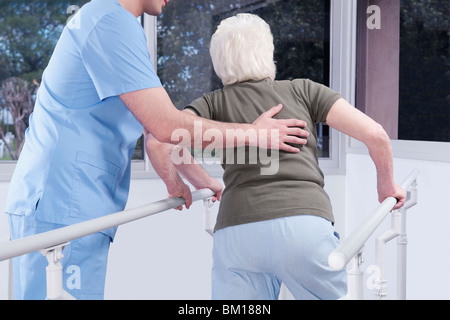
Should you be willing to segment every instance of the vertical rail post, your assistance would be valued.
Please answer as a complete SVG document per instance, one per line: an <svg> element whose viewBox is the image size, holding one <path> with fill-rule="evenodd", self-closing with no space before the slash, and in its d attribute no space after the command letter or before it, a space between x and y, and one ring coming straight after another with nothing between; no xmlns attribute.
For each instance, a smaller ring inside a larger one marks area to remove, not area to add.
<svg viewBox="0 0 450 320"><path fill-rule="evenodd" d="M401 209L398 214L400 215L400 219L399 232L397 239L397 300L406 300L406 290L407 268L407 246L406 221L406 209Z"/></svg>
<svg viewBox="0 0 450 320"><path fill-rule="evenodd" d="M347 270L347 274L348 292L344 299L349 300L364 300L363 279L364 275L360 267L363 262L362 251L364 250L362 249L353 257L350 263L349 269Z"/></svg>
<svg viewBox="0 0 450 320"><path fill-rule="evenodd" d="M406 300L406 287L407 265L407 245L406 220L406 214L408 209L417 204L418 200L417 184L417 180L414 180L411 184L409 194L410 198L407 202L404 207L399 210L401 218L399 237L397 241L397 299L402 300Z"/></svg>
<svg viewBox="0 0 450 320"><path fill-rule="evenodd" d="M62 253L63 249L70 243L66 243L42 250L41 253L47 258L48 264L46 268L47 292L47 299L52 300L75 300L75 298L63 289L63 268L61 262L64 255Z"/></svg>
<svg viewBox="0 0 450 320"><path fill-rule="evenodd" d="M408 192L407 201L403 207L391 213L391 228L381 235L376 240L376 263L380 270L378 279L377 280L378 285L375 293L379 299L385 299L387 295L387 282L385 274L385 253L386 243L396 238L397 238L397 300L406 300L407 249L407 244L406 219L408 209L417 204L417 183L414 177L405 188Z"/></svg>

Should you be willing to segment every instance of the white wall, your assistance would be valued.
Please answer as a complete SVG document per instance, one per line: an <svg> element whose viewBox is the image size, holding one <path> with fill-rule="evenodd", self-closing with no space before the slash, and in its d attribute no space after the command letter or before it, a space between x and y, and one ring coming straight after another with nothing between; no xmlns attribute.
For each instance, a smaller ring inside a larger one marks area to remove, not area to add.
<svg viewBox="0 0 450 320"><path fill-rule="evenodd" d="M119 227L115 240L111 247L108 267L105 299L210 299L210 281L212 238L204 229L204 222L203 218L204 210L203 201L196 201L190 209L181 211L171 210ZM166 198L166 187L159 179L132 180L131 193L127 209L138 206Z"/></svg>
<svg viewBox="0 0 450 320"><path fill-rule="evenodd" d="M111 247L108 269L105 299L210 299L210 279L212 239L203 229L203 204L198 202L193 205L192 210L180 212L172 210L121 226ZM450 176L450 163L444 162L423 161L395 158L395 178L400 183L415 167L421 171L418 179L419 203L408 211L407 227L408 235L407 299L450 299L449 287L450 253L447 243L447 229L450 224L450 210L445 201L450 196L446 182ZM351 233L378 204L376 192L375 169L368 155L361 154L346 154L346 176L334 175L326 176L326 190L330 195L336 219L336 227L342 238ZM128 209L165 198L167 192L162 182L156 179L132 179ZM389 298L395 298L395 240L388 244L388 286ZM367 271L368 266L374 263L374 238L390 227L390 218L386 220L366 245L364 252L365 263L361 266L363 271ZM0 262L0 299L8 299L8 262ZM9 235L6 216L0 213L0 242L8 241ZM4 211L8 183L0 183L0 212ZM376 298L366 287L366 299ZM366 272L366 279L372 275Z"/></svg>

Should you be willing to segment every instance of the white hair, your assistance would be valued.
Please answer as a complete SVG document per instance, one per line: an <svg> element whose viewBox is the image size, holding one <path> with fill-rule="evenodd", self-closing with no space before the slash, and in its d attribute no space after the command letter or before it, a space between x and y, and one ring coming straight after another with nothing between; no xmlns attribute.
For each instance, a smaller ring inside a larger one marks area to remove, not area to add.
<svg viewBox="0 0 450 320"><path fill-rule="evenodd" d="M261 80L269 77L275 80L276 67L274 61L274 51L273 36L271 32L270 27L264 20L255 15L245 13L228 18L222 21L218 27L211 40L210 53L215 72L222 81L225 86L238 82L250 80Z"/></svg>

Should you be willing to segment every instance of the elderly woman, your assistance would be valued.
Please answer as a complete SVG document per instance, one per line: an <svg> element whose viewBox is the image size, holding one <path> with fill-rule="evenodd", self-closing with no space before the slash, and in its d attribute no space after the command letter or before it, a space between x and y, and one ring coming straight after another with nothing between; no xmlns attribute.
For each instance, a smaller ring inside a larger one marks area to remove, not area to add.
<svg viewBox="0 0 450 320"><path fill-rule="evenodd" d="M390 140L381 126L346 102L339 94L322 85L306 79L298 79L291 81L275 81L274 48L273 39L269 26L259 17L249 14L240 14L221 22L212 38L210 51L215 71L222 81L225 88L207 94L188 105L185 112L193 112L201 117L220 121L250 123L271 106L281 103L283 108L276 117L283 118L296 118L306 121L310 135L299 153L280 152L277 170L269 174L260 174L265 165L258 157L256 163L236 163L233 158L227 158L223 164L225 188L223 194L218 182L211 178L196 164L171 164L167 159L171 154L173 146L163 145L152 139L147 142L165 152L154 152L151 160L155 168L171 190L186 188L176 170L186 177L196 188L211 187L221 200L214 236L212 283L212 299L277 299L281 283L285 284L296 299L338 299L346 294L346 271L332 271L327 264L328 255L335 249L339 241L334 225L334 220L330 200L323 188L324 178L318 164L316 123L324 123L361 141L367 146L377 171L377 185L379 201L391 196L398 198L397 209L404 204L406 193L393 181L393 164Z"/></svg>

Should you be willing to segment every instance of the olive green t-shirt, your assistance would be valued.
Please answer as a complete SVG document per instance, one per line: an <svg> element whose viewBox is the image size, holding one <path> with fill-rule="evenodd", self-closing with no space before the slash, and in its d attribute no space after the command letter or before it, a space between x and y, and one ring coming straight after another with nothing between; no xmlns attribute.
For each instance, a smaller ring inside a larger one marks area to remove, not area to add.
<svg viewBox="0 0 450 320"><path fill-rule="evenodd" d="M263 80L237 83L207 94L185 107L191 109L202 117L223 122L244 123L252 123L264 112L281 103L284 107L274 118L296 118L307 122L307 129L310 133L306 145L302 146L300 153L295 154L286 152L252 148L223 149L222 154L223 179L225 186L220 205L215 231L230 226L296 215L317 215L334 222L330 200L324 189L324 176L318 165L317 139L316 124L320 122L325 123L328 112L334 103L340 98L339 94L325 86L306 79L299 79L291 81L274 81L268 78ZM240 158L244 153L245 161Z"/></svg>

